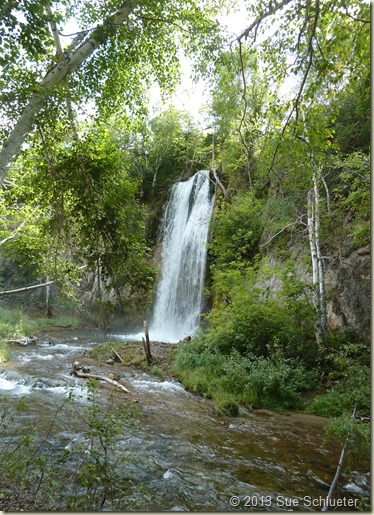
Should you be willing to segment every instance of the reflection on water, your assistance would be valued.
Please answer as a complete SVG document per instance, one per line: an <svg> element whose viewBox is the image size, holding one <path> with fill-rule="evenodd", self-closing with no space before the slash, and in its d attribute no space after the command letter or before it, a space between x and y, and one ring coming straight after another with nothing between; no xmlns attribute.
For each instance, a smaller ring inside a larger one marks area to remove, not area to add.
<svg viewBox="0 0 374 515"><path fill-rule="evenodd" d="M144 495L132 501L133 511L213 511L304 510L321 511L321 506L307 505L306 498L314 499L325 498L337 466L340 450L333 446L323 448L323 426L326 420L312 415L241 410L240 416L233 418L218 416L209 400L199 398L185 391L178 382L170 380L165 381L138 371L103 365L97 372L101 374L117 373L139 400L138 404L142 414L141 424L125 430L118 440L118 454L125 458L122 472L143 488ZM85 362L84 352L106 336L97 334L63 333L53 338L31 346L14 348L12 364L0 369L0 393L10 398L25 395L31 414L37 417L38 426L42 431L48 428L59 404L71 393L82 405L87 403L86 382L70 375L72 363L76 360ZM78 416L60 417L51 435L57 449L69 448L82 439L82 422ZM347 490L341 490L340 495L352 499L362 475L356 481L347 485ZM110 387L104 384L102 392L110 391ZM123 398L118 393L118 403Z"/></svg>

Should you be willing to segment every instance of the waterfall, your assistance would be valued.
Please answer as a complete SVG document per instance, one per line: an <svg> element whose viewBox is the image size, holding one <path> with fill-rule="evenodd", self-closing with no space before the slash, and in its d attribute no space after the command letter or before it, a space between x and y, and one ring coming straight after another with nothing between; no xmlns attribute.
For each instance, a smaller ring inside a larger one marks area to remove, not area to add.
<svg viewBox="0 0 374 515"><path fill-rule="evenodd" d="M162 240L161 269L153 315L153 321L150 328L152 340L172 342L178 341L187 335L192 335L199 326L202 307L204 278L206 266L207 246L209 227L214 201L214 196L211 191L208 171L200 171L187 181L178 183L173 186L170 199L166 208L161 228Z"/></svg>

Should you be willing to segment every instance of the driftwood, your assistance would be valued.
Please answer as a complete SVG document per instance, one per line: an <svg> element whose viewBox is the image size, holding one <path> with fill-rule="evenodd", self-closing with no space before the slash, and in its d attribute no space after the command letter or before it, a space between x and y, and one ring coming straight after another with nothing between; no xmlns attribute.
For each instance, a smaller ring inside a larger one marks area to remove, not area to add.
<svg viewBox="0 0 374 515"><path fill-rule="evenodd" d="M114 386L119 389L128 394L133 394L127 388L120 383L112 379L105 376L90 373L89 369L84 367L80 366L79 362L75 362L73 365L73 370L72 374L78 377L85 378L89 379L90 378L99 380L104 381Z"/></svg>
<svg viewBox="0 0 374 515"><path fill-rule="evenodd" d="M116 351L112 346L111 348L116 358L121 362L123 362L123 359L122 358Z"/></svg>

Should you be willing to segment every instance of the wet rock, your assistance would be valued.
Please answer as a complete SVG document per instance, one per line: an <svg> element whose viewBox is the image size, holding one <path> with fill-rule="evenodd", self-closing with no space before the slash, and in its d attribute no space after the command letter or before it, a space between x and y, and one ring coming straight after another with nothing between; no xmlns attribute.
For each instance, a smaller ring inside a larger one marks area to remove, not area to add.
<svg viewBox="0 0 374 515"><path fill-rule="evenodd" d="M351 475L349 482L342 488L348 492L354 494L369 496L370 494L370 473L363 474L352 470Z"/></svg>
<svg viewBox="0 0 374 515"><path fill-rule="evenodd" d="M58 342L52 339L48 340L43 340L39 343L42 345L49 345L53 346L57 344Z"/></svg>

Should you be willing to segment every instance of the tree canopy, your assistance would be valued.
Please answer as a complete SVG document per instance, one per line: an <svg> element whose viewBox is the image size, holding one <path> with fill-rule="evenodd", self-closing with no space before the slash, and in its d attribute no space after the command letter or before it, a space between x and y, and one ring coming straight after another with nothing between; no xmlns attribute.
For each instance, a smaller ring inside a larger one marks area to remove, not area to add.
<svg viewBox="0 0 374 515"><path fill-rule="evenodd" d="M135 112L142 108L146 94L152 80L156 80L164 89L172 89L176 84L179 66L178 49L182 47L200 62L202 71L207 70L218 55L219 32L212 15L217 7L212 1L203 9L193 0L152 2L140 1L133 3L110 1L95 3L82 1L78 2L66 0L65 2L21 2L16 5L11 2L5 2L2 7L2 36L0 42L2 74L2 134L3 147L0 153L0 173L3 180L11 162L19 152L25 139L40 118L47 116L52 104L61 116L61 104L68 87L72 101L82 106L93 100L100 113L106 116L115 112ZM78 23L79 30L72 42L60 52L54 45L51 30L56 34L56 24L63 25L74 16Z"/></svg>

